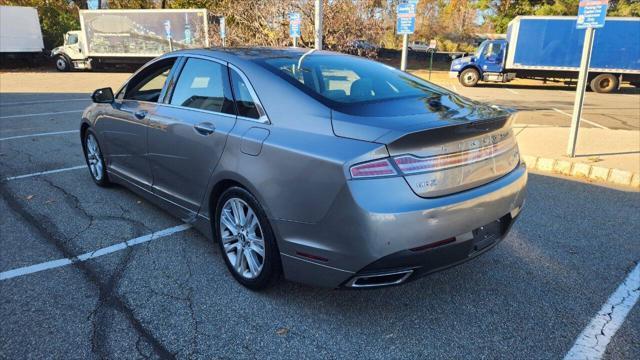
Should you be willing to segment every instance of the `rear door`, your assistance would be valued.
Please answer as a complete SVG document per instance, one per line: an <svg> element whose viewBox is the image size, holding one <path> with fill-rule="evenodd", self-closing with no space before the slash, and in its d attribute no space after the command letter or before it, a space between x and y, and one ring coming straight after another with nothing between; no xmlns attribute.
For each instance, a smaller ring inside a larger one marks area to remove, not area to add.
<svg viewBox="0 0 640 360"><path fill-rule="evenodd" d="M149 148L149 160L153 177L153 189L157 195L177 205L176 209L179 216L188 217L198 211L211 174L223 152L228 134L236 123L236 112L231 91L227 64L216 60L192 57L185 57L181 64L182 68L171 81L171 87L164 101L150 117L148 138Z"/></svg>

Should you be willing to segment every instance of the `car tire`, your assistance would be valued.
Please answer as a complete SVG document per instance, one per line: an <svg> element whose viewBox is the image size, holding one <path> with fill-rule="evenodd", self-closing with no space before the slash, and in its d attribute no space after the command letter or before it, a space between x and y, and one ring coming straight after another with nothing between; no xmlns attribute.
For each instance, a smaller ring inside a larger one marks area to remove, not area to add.
<svg viewBox="0 0 640 360"><path fill-rule="evenodd" d="M85 159L91 176L94 182L99 186L106 187L111 185L106 168L106 163L104 160L101 149L96 136L93 130L89 129L85 133L83 140L83 147Z"/></svg>
<svg viewBox="0 0 640 360"><path fill-rule="evenodd" d="M61 55L57 55L55 58L55 66L58 71L65 72L69 71L71 67L71 65L69 61L65 56Z"/></svg>
<svg viewBox="0 0 640 360"><path fill-rule="evenodd" d="M275 238L266 214L256 198L248 191L240 187L231 187L223 192L218 201L213 221L214 236L218 241L225 264L235 279L244 286L252 290L259 290L269 287L279 279L281 271L281 265L279 252Z"/></svg>
<svg viewBox="0 0 640 360"><path fill-rule="evenodd" d="M601 74L593 78L590 83L590 87L594 92L599 93L610 93L616 91L618 87L619 83L618 79L615 75L611 74Z"/></svg>
<svg viewBox="0 0 640 360"><path fill-rule="evenodd" d="M480 76L478 71L477 70L472 68L468 68L463 71L462 72L459 76L459 81L463 86L468 87L472 87L476 86L479 81Z"/></svg>

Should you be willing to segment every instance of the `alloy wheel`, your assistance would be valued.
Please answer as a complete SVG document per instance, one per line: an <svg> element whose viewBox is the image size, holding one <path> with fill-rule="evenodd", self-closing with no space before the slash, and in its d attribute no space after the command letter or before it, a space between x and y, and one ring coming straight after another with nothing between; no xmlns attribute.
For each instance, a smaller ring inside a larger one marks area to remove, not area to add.
<svg viewBox="0 0 640 360"><path fill-rule="evenodd" d="M103 176L103 170L104 166L102 160L101 152L96 139L93 134L89 134L86 138L86 143L87 161L92 175L96 181L100 181Z"/></svg>
<svg viewBox="0 0 640 360"><path fill-rule="evenodd" d="M259 220L254 211L246 202L239 198L233 197L226 201L222 209L219 222L220 236L225 254L236 273L246 279L253 279L259 276L263 268L265 260L265 247L264 234Z"/></svg>

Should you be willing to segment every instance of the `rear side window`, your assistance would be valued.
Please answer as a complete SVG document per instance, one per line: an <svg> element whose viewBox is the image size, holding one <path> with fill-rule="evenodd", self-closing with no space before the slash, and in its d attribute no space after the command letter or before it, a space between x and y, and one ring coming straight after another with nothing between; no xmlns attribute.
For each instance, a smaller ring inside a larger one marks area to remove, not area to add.
<svg viewBox="0 0 640 360"><path fill-rule="evenodd" d="M170 58L168 59L160 60L144 69L131 79L127 85L124 97L124 99L131 100L154 102L158 101L165 83L168 77L170 71L175 61L175 58Z"/></svg>
<svg viewBox="0 0 640 360"><path fill-rule="evenodd" d="M177 82L169 104L235 115L235 110L227 73L227 66L215 62L201 59L191 58L187 60L182 70Z"/></svg>
<svg viewBox="0 0 640 360"><path fill-rule="evenodd" d="M260 118L260 115L257 106L256 102L253 98L247 84L243 80L241 76L233 69L231 72L231 77L232 85L237 107L238 111L238 115L249 118L256 119Z"/></svg>

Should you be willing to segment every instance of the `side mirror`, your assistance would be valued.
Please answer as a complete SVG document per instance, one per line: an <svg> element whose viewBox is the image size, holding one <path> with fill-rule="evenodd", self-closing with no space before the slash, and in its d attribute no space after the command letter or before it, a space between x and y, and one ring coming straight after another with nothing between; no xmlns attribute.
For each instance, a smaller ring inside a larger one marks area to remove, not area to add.
<svg viewBox="0 0 640 360"><path fill-rule="evenodd" d="M91 97L93 102L96 103L112 103L114 100L114 95L112 89L109 87L105 87L107 88L103 88L95 90Z"/></svg>

